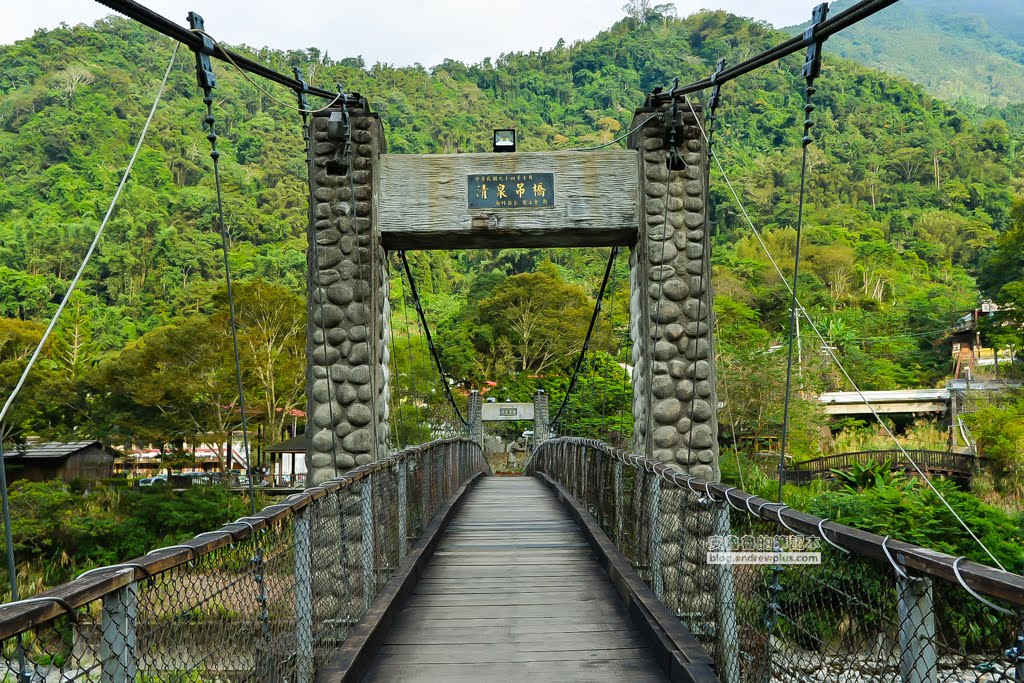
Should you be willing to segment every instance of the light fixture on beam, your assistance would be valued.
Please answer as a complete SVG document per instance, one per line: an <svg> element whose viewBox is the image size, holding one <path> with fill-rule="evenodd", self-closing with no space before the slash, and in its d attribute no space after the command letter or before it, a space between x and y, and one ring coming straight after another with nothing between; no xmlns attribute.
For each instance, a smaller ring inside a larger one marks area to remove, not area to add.
<svg viewBox="0 0 1024 683"><path fill-rule="evenodd" d="M515 129L495 129L493 139L493 152L516 152L516 133Z"/></svg>

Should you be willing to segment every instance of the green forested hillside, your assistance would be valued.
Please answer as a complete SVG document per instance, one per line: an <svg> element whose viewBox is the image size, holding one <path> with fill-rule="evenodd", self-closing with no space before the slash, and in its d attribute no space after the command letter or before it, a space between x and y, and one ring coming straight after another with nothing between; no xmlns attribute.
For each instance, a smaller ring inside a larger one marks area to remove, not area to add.
<svg viewBox="0 0 1024 683"><path fill-rule="evenodd" d="M908 82L829 55L817 93L801 288L803 301L863 389L931 385L948 371L949 347L940 341L954 319L978 301L978 266L1024 219L1010 212L1022 189L1021 117L994 111L990 119L966 115ZM222 433L233 426L211 168L191 54L181 52L143 152L75 302L6 430L11 436L89 434L115 441L179 439L198 432ZM93 26L55 29L0 49L0 311L0 390L5 397L92 237L119 179L173 45L128 20L113 18ZM720 56L734 63L777 41L782 34L719 11L682 18L627 18L589 41L541 52L509 54L471 66L449 60L430 71L329 59L314 49L252 54L282 72L301 65L312 83L364 93L382 116L392 154L485 151L494 127L516 126L522 150L562 149L604 143L623 133L650 88L706 75ZM299 117L222 64L218 64L217 117L234 276L241 281L242 328L249 400L275 435L283 411L301 406L306 208L305 169ZM494 380L511 396L540 381L558 389L581 342L607 251L506 250L498 252L422 252L410 256L448 368L466 386ZM724 87L716 147L741 198L785 271L793 255L802 111L801 57L796 56ZM767 350L784 337L788 299L716 170L711 189L716 227L714 262L723 381L736 395L758 399L734 415L742 430L757 431L777 421L775 397L762 393L780 373L784 358ZM522 346L522 333L507 313L519 295L557 293L577 311L542 330L545 347L535 354L511 353ZM597 344L607 361L629 357L622 311L626 281L622 262L613 285L613 315ZM808 390L841 385L805 332ZM421 349L414 328L397 324L396 347ZM427 361L396 352L400 380ZM262 83L285 103L292 94Z"/></svg>

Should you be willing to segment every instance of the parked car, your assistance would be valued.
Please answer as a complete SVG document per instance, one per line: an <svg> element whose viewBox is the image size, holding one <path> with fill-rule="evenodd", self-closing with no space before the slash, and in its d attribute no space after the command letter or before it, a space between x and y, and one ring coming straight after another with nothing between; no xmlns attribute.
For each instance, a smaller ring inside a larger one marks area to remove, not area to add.
<svg viewBox="0 0 1024 683"><path fill-rule="evenodd" d="M166 485L167 481L167 474L160 474L153 477L140 479L138 482L138 486L143 487L150 487L154 485Z"/></svg>

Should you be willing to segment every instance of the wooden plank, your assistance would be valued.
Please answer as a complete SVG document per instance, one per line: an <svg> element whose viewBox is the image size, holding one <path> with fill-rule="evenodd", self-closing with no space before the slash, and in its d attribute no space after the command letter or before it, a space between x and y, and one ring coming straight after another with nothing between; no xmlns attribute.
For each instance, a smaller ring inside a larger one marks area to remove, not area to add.
<svg viewBox="0 0 1024 683"><path fill-rule="evenodd" d="M606 581L594 580L581 582L567 579L554 584L538 585L510 585L504 582L485 585L462 585L466 582L439 586L419 584L412 593L415 595L450 595L455 589L462 595L487 594L493 594L497 591L510 596L525 596L535 594L547 594L591 592L614 596Z"/></svg>
<svg viewBox="0 0 1024 683"><path fill-rule="evenodd" d="M406 604L410 607L425 607L437 605L466 606L550 605L571 604L585 604L589 602L614 600L616 596L612 590L606 589L593 591L567 590L536 593L519 592L515 593L504 592L470 593L461 592L457 595L447 594L426 595L415 593L408 600Z"/></svg>
<svg viewBox="0 0 1024 683"><path fill-rule="evenodd" d="M488 619L492 620L528 617L569 617L588 618L592 616L607 616L624 615L621 606L617 604L590 604L530 605L489 605L479 606L454 604L442 605L432 605L428 608L433 619ZM406 618L407 611L403 610L402 618Z"/></svg>
<svg viewBox="0 0 1024 683"><path fill-rule="evenodd" d="M601 577L600 569L583 565L571 566L554 566L532 565L530 566L486 566L464 567L459 566L437 567L428 566L424 571L422 577L427 579L446 578L481 578L520 577Z"/></svg>
<svg viewBox="0 0 1024 683"><path fill-rule="evenodd" d="M416 575L427 562L449 521L454 515L465 496L484 475L478 473L457 489L435 514L433 519L413 546L394 574L370 605L366 613L346 639L337 653L317 674L317 683L324 683L360 679L369 664L369 651L383 641L398 610L398 606L415 584Z"/></svg>
<svg viewBox="0 0 1024 683"><path fill-rule="evenodd" d="M569 617L520 617L502 622L491 619L477 618L444 619L430 616L424 612L420 614L412 613L403 616L401 626L426 631L457 628L471 629L482 628L513 628L521 632L552 633L573 630L609 630L625 628L632 625L619 614L609 616L605 615L589 618Z"/></svg>
<svg viewBox="0 0 1024 683"><path fill-rule="evenodd" d="M374 200L385 249L426 249L539 247L628 246L636 242L639 224L638 153L632 149L583 152L534 152L493 154L423 155L382 155ZM470 209L468 177L475 174L525 174L554 173L555 190L554 206L544 207Z"/></svg>
<svg viewBox="0 0 1024 683"><path fill-rule="evenodd" d="M650 646L652 642L636 629L583 534L543 485L533 478L512 481L484 480L468 497L421 576L419 584L407 598L366 677L366 681L421 680L667 680Z"/></svg>
<svg viewBox="0 0 1024 683"><path fill-rule="evenodd" d="M395 664L457 664L466 662L483 663L516 663L520 662L585 661L617 659L654 659L649 650L643 647L610 647L596 650L593 645L581 644L578 649L562 643L556 634L550 634L550 641L541 643L485 644L465 645L454 647L448 644L383 645L379 652L380 659Z"/></svg>
<svg viewBox="0 0 1024 683"><path fill-rule="evenodd" d="M529 662L497 664L447 664L429 665L391 664L384 661L378 662L367 674L366 681L385 681L399 683L410 681L480 682L485 681L521 681L528 680L534 683L575 681L644 683L665 680L664 675L646 659L616 660L608 658L603 660L579 661Z"/></svg>
<svg viewBox="0 0 1024 683"><path fill-rule="evenodd" d="M469 628L440 628L427 631L401 626L396 627L389 635L386 643L391 644L418 643L423 644L446 644L521 643L545 643L551 640L553 633L566 642L589 643L591 647L602 647L616 643L628 643L640 648L647 645L638 630L599 630L595 627L584 630L545 630L523 631L510 624L506 626Z"/></svg>
<svg viewBox="0 0 1024 683"><path fill-rule="evenodd" d="M670 674L671 680L710 683L719 681L714 671L714 662L700 643L689 634L678 619L640 578L603 531L596 521L562 486L543 474L538 477L553 489L585 533L604 567L608 570L613 584L629 605L629 611L635 625L646 634L663 670Z"/></svg>

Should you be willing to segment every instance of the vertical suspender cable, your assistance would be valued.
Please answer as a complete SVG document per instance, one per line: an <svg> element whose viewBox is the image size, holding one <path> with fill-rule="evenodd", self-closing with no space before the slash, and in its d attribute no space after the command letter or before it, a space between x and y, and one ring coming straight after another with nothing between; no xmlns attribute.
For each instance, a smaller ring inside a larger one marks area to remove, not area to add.
<svg viewBox="0 0 1024 683"><path fill-rule="evenodd" d="M250 453L247 421L244 398L244 389L241 371L237 324L229 259L229 237L224 218L221 183L219 173L219 152L217 148L218 137L215 131L215 119L212 113L212 92L216 84L216 79L212 72L208 53L205 48L195 49L197 79L204 93L203 103L206 105L207 113L203 120L203 126L207 132L207 138L211 145L210 156L213 162L217 208L217 223L220 233L229 311L229 317L235 376L238 393L240 417L243 440L243 452L246 459L251 514L256 513L252 463ZM203 27L202 17L190 12L189 17L193 30L202 31ZM212 51L212 44L208 49ZM229 443L229 455L231 450Z"/></svg>
<svg viewBox="0 0 1024 683"><path fill-rule="evenodd" d="M570 397L577 382L579 374L589 346L591 337L600 313L602 303L618 252L618 247L613 247L606 268L587 332L570 381L562 401L555 415L549 423L552 428L559 423L561 415L568 405Z"/></svg>
<svg viewBox="0 0 1024 683"><path fill-rule="evenodd" d="M244 387L241 369L237 322L229 260L229 238L224 217L222 190L219 173L219 154L215 129L215 119L212 112L212 92L216 82L209 56L213 48L212 40L205 35L203 18L191 11L188 16L191 29L202 36L203 44L195 49L197 81L204 94L203 102L206 106L207 113L203 121L211 147L210 156L213 162L217 208L217 221L220 232L227 293L235 379L237 386L244 455L246 459L250 513L256 515L254 471L252 464L244 397ZM265 574L264 552L253 536L257 547L252 561L255 567L254 576L258 590L257 599L260 611L261 634L264 646L269 652L271 645ZM234 450L229 442L229 454Z"/></svg>
<svg viewBox="0 0 1024 683"><path fill-rule="evenodd" d="M814 33L817 25L824 21L828 10L827 2L814 8L812 23L804 39L808 41L808 51L802 74L806 83L804 90L804 106L805 118L803 122L802 155L799 194L798 213L791 293L783 419L778 468L778 486L777 501L782 501L785 478L785 459L788 436L792 384L793 356L796 339L798 308L797 290L798 284L800 252L805 198L808 149L812 141L810 130L813 125L811 114L815 108L811 99L816 90L813 85L815 79L820 75L822 39L815 39Z"/></svg>

